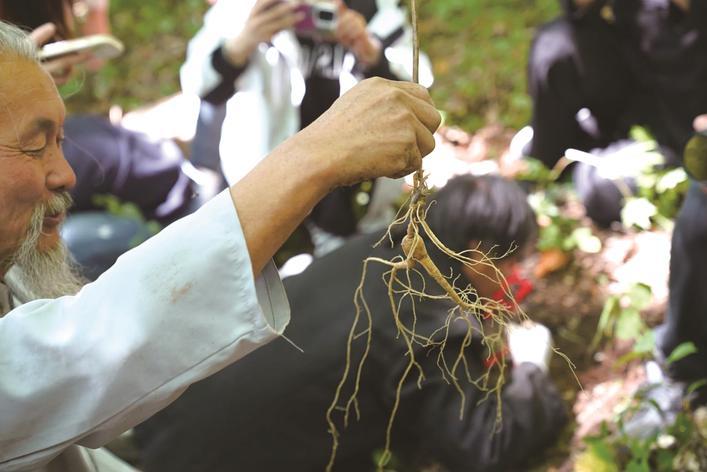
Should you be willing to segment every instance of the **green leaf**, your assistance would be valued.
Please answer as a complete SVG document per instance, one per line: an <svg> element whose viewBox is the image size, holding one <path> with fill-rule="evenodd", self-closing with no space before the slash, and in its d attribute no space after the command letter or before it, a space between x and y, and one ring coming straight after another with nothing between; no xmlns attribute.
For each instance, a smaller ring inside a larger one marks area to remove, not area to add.
<svg viewBox="0 0 707 472"><path fill-rule="evenodd" d="M660 193L675 189L680 185L688 181L688 178L686 173L682 167L678 167L669 171L659 178L655 186L656 190Z"/></svg>
<svg viewBox="0 0 707 472"><path fill-rule="evenodd" d="M629 132L629 136L635 141L648 142L655 142L655 139L648 130L647 128L640 126L636 125L632 126Z"/></svg>
<svg viewBox="0 0 707 472"><path fill-rule="evenodd" d="M615 316L618 312L619 304L619 299L615 296L611 296L606 301L603 308L592 343L592 352L597 347L602 337L610 335L611 330L610 323L615 320Z"/></svg>
<svg viewBox="0 0 707 472"><path fill-rule="evenodd" d="M688 396L695 392L697 390L707 385L707 379L701 379L690 384L687 389L687 394Z"/></svg>
<svg viewBox="0 0 707 472"><path fill-rule="evenodd" d="M642 334L636 341L633 348L633 352L640 354L652 353L655 347L655 335L652 330L648 330Z"/></svg>
<svg viewBox="0 0 707 472"><path fill-rule="evenodd" d="M649 306L652 301L652 291L650 287L646 284L641 283L637 283L630 288L628 295L631 302L631 306L639 310L642 310Z"/></svg>
<svg viewBox="0 0 707 472"><path fill-rule="evenodd" d="M576 243L578 249L586 253L596 254L601 250L602 244L600 239L592 234L591 229L587 227L581 227L576 229L572 232L571 237Z"/></svg>
<svg viewBox="0 0 707 472"><path fill-rule="evenodd" d="M655 458L657 469L659 471L673 471L673 463L676 453L668 449L661 449L658 450Z"/></svg>
<svg viewBox="0 0 707 472"><path fill-rule="evenodd" d="M682 359L698 351L694 343L690 342L684 342L677 346L671 353L666 360L667 363L670 364Z"/></svg>
<svg viewBox="0 0 707 472"><path fill-rule="evenodd" d="M619 472L618 463L613 447L609 443L602 439L596 438L584 438L588 446L583 453L579 455L576 461L574 470L577 472Z"/></svg>
<svg viewBox="0 0 707 472"><path fill-rule="evenodd" d="M652 227L651 218L657 214L657 207L646 198L628 198L621 212L622 221L627 227L635 226L646 231Z"/></svg>
<svg viewBox="0 0 707 472"><path fill-rule="evenodd" d="M625 472L651 472L650 468L646 461L638 458L634 458L627 464L625 468Z"/></svg>
<svg viewBox="0 0 707 472"><path fill-rule="evenodd" d="M636 339L646 328L645 324L641 318L638 310L634 308L627 308L621 312L617 320L616 329L616 337L621 340L627 340Z"/></svg>

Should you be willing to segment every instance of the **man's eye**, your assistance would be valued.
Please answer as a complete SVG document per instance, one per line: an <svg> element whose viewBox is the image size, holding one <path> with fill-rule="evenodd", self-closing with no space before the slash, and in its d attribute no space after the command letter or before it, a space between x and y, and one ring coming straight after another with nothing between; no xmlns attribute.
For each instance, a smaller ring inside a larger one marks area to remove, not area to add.
<svg viewBox="0 0 707 472"><path fill-rule="evenodd" d="M23 152L24 153L32 157L41 157L44 153L46 149L46 146L44 146L40 148L30 149L24 149Z"/></svg>

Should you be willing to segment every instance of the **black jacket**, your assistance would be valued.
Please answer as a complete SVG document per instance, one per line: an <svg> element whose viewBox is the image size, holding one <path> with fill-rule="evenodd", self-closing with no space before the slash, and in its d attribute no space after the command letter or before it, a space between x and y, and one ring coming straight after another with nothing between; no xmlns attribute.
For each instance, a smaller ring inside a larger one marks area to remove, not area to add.
<svg viewBox="0 0 707 472"><path fill-rule="evenodd" d="M668 148L671 161L679 160L683 149L692 132L692 120L698 115L707 113L707 11L707 1L691 0L689 11L685 12L671 0L596 0L591 7L583 11L576 8L573 0L560 0L565 16L576 23L579 28L602 22L611 22L612 33L616 35L626 66L631 77L630 98L624 121L645 126L649 129L660 144ZM612 10L611 21L602 15L602 9L606 5ZM583 35L581 31L576 31L575 35Z"/></svg>
<svg viewBox="0 0 707 472"><path fill-rule="evenodd" d="M303 274L284 280L292 307L292 321L285 334L304 350L302 354L280 338L217 374L193 386L172 405L136 429L147 471L321 471L327 463L331 442L324 416L343 370L346 342L354 311L353 296L361 275L361 261L371 253L388 259L397 252L389 249L370 250L375 238L368 236L355 239L340 250L314 262ZM503 393L502 423L495 434L496 403L493 397L477 405L481 393L472 385L465 384L467 398L463 421L459 420L460 398L453 388L444 382L436 365L436 357L420 350L417 355L428 376L420 391L415 387L416 375L405 386L393 436L394 452L407 463L438 462L450 470L510 470L553 440L566 419L562 402L547 376L530 363L517 366ZM392 407L396 385L406 365L405 348L393 327L386 286L381 280L382 266L371 264L364 295L373 312L373 341L362 379L359 397L361 417L343 430L335 470L360 472L374 469L373 453L383 448L386 423ZM441 326L450 306L442 302L417 302L417 332L430 333ZM473 378L483 370L482 352L473 345L466 357ZM457 351L467 330L452 328L447 352ZM410 305L403 304L401 316L410 322ZM356 359L364 345L359 340L353 352Z"/></svg>

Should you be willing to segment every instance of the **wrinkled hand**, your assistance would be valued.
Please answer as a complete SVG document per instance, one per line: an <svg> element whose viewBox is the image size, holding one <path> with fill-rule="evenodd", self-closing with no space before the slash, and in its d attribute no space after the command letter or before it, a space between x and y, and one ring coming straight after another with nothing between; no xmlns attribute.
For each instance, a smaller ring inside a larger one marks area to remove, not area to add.
<svg viewBox="0 0 707 472"><path fill-rule="evenodd" d="M74 66L81 64L88 60L93 56L88 52L62 56L51 60L43 61L42 66L52 77L57 85L62 85L68 81L73 71ZM53 38L56 33L56 26L51 23L45 23L28 34L30 38L38 48L42 46Z"/></svg>
<svg viewBox="0 0 707 472"><path fill-rule="evenodd" d="M325 166L323 173L330 187L350 184L382 176L400 177L420 168L422 157L433 151L435 144L433 133L439 126L441 118L425 88L408 82L398 82L377 78L372 78L361 82L340 98L317 120L293 138L294 144L301 146Z"/></svg>
<svg viewBox="0 0 707 472"><path fill-rule="evenodd" d="M337 28L335 34L337 42L347 48L354 54L358 61L371 66L379 61L382 49L380 42L368 32L366 18L358 12L347 7L342 0L338 0L338 15Z"/></svg>
<svg viewBox="0 0 707 472"><path fill-rule="evenodd" d="M270 41L274 35L285 29L289 28L302 19L301 14L296 12L297 2L282 0L257 0L251 11L244 27L238 35L227 40L224 45L224 52L226 57L233 65L238 66L244 65L260 43Z"/></svg>
<svg viewBox="0 0 707 472"><path fill-rule="evenodd" d="M529 362L534 364L541 368L544 372L548 371L551 352L552 352L552 339L549 329L541 324L527 321L520 325L512 322L507 328L508 348L515 364L519 364L523 362Z"/></svg>

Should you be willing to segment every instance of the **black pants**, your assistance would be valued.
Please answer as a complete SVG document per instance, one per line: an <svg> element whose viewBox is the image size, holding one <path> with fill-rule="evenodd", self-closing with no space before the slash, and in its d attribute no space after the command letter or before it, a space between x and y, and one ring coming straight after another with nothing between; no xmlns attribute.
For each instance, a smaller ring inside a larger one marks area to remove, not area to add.
<svg viewBox="0 0 707 472"><path fill-rule="evenodd" d="M668 366L671 376L678 380L693 382L707 377L707 194L699 184L693 182L676 222L673 234L671 252L669 288L669 307L665 323L657 331L657 345L666 357L680 344L689 341L696 345L698 352Z"/></svg>
<svg viewBox="0 0 707 472"><path fill-rule="evenodd" d="M530 155L551 168L564 154L566 149L571 148L589 151L595 148L603 148L612 142L626 137L629 128L622 121L629 102L629 70L622 58L619 41L611 26L599 20L576 21L560 18L541 27L534 38L529 55L528 74L529 93L533 102L532 125L534 132ZM582 109L591 113L591 117L577 117Z"/></svg>

